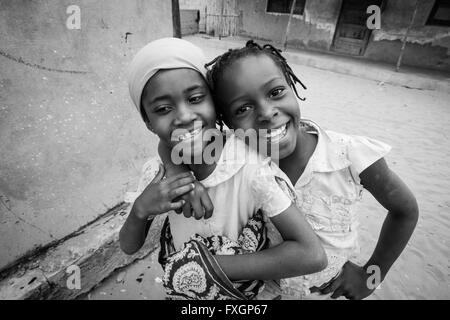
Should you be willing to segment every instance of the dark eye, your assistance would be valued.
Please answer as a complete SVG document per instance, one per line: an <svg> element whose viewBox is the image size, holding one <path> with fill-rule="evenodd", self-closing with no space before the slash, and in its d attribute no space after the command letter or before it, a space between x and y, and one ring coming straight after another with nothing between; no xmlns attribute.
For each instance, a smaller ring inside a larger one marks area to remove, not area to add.
<svg viewBox="0 0 450 320"><path fill-rule="evenodd" d="M249 105L243 105L236 109L235 113L236 115L240 115L246 112L251 109L251 106Z"/></svg>
<svg viewBox="0 0 450 320"><path fill-rule="evenodd" d="M156 107L154 110L155 113L162 115L169 113L171 110L172 109L170 105L163 105Z"/></svg>
<svg viewBox="0 0 450 320"><path fill-rule="evenodd" d="M285 90L284 88L277 88L275 89L270 92L270 96L271 98L274 97L280 96Z"/></svg>
<svg viewBox="0 0 450 320"><path fill-rule="evenodd" d="M189 103L196 104L202 102L204 99L205 95L196 95L189 98Z"/></svg>

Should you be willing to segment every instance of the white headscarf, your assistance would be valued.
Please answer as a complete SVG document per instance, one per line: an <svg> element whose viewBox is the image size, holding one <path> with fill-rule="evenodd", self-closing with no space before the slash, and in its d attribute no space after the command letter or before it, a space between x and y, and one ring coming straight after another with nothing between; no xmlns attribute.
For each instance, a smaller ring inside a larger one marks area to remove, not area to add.
<svg viewBox="0 0 450 320"><path fill-rule="evenodd" d="M140 106L141 98L143 90L148 80L160 70L163 69L189 68L198 71L206 80L206 69L204 66L207 62L202 50L195 45L185 40L177 38L163 38L151 42L141 49L134 57L129 67L128 80L129 91L132 100L139 113L141 113Z"/></svg>

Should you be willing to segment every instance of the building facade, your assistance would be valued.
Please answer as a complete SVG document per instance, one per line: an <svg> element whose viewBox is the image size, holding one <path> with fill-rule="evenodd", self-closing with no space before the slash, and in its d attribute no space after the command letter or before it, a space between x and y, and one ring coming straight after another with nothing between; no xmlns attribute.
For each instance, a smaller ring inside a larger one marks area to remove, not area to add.
<svg viewBox="0 0 450 320"><path fill-rule="evenodd" d="M450 71L450 0L357 0L296 0L287 40L288 47L316 50L360 57L395 64L398 59L405 35L408 30L402 64L446 71ZM291 8L292 0L180 0L180 9L198 9L200 13L200 31L216 36L238 35L281 43L284 41ZM376 5L381 9L380 18L380 28L372 30L367 28L366 21L373 14L366 9L371 5ZM410 23L415 12L414 22Z"/></svg>
<svg viewBox="0 0 450 320"><path fill-rule="evenodd" d="M297 0L287 40L288 46L296 48L306 48L314 50L328 51L371 59L395 64L398 58L405 33L409 26L416 7L416 0ZM416 14L408 34L402 64L442 70L450 72L450 0L423 0L418 2ZM292 0L237 0L237 9L242 15L242 26L239 31L240 35L266 40L281 42L284 38ZM367 7L374 4L381 8L380 18L381 22L380 29L371 30L366 27L367 18L371 15L366 12Z"/></svg>

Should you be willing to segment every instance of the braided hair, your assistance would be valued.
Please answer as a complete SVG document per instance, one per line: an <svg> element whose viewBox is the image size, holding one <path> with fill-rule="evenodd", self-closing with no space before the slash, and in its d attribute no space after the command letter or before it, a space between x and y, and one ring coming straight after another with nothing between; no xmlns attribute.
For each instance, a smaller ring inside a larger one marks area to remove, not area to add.
<svg viewBox="0 0 450 320"><path fill-rule="evenodd" d="M262 46L251 40L249 40L244 47L237 49L230 49L226 52L205 65L207 72L207 80L212 90L217 112L218 123L222 129L223 125L222 114L217 108L220 104L220 99L215 95L217 85L227 67L231 66L236 61L244 57L251 56L255 56L263 54L269 57L281 70L287 82L299 100L303 101L306 99L299 96L296 86L297 83L301 85L306 91L306 87L295 74L287 62L286 58L281 55L281 50L276 48L270 44L266 44Z"/></svg>

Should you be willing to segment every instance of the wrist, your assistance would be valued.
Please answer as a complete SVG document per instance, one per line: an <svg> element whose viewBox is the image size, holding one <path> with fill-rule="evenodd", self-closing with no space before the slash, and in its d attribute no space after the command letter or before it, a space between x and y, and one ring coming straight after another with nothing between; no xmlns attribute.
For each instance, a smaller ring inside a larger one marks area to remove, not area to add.
<svg viewBox="0 0 450 320"><path fill-rule="evenodd" d="M150 215L150 213L149 213L140 206L139 203L137 203L135 202L130 213L130 215L138 221L139 221L143 222L147 220Z"/></svg>
<svg viewBox="0 0 450 320"><path fill-rule="evenodd" d="M387 273L387 271L383 266L378 263L370 261L369 261L364 265L362 267L368 276L373 275L376 273L378 273L380 278L381 283L384 279Z"/></svg>

